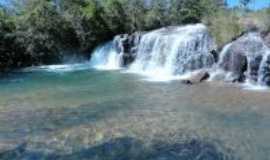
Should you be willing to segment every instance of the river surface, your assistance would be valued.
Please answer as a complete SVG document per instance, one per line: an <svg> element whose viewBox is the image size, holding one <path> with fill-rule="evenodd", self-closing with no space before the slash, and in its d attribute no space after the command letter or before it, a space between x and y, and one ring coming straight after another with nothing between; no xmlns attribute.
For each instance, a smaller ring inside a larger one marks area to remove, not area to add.
<svg viewBox="0 0 270 160"><path fill-rule="evenodd" d="M195 159L202 160L236 159L249 160L270 160L270 91L255 91L245 90L236 85L220 83L208 82L192 86L184 85L178 81L162 82L153 82L145 81L143 77L135 74L121 73L124 71L101 71L86 69L81 69L72 71L68 70L63 71L59 70L35 69L2 76L0 82L0 159L13 160L17 159L28 160L82 160L86 159L103 160L172 160L176 159L191 160Z"/></svg>

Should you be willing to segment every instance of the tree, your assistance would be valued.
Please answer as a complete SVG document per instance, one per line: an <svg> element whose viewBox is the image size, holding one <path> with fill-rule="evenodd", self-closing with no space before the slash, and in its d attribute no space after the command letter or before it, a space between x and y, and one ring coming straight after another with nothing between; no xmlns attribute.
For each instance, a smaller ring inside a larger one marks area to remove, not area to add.
<svg viewBox="0 0 270 160"><path fill-rule="evenodd" d="M8 12L1 11L0 20L0 57L6 57L0 60L0 64L4 64L9 67L20 67L32 65L49 64L59 62L63 56L63 51L70 50L75 50L78 55L87 55L98 45L112 39L116 34L131 33L138 31L151 30L166 26L203 22L213 28L217 34L222 25L215 27L212 22L218 13L219 17L226 17L227 11L225 0L9 0L12 5ZM238 20L232 16L230 24L237 27L231 27L233 31L232 34L237 33L238 29L237 23L232 22ZM225 34L219 37L223 43L227 39ZM246 6L252 1L250 0L241 2ZM226 25L226 21L222 19Z"/></svg>
<svg viewBox="0 0 270 160"><path fill-rule="evenodd" d="M128 18L127 20L128 28L129 32L134 32L140 30L144 30L147 28L146 19L146 15L148 11L148 9L145 3L145 0L125 0L124 2L124 6L126 14Z"/></svg>

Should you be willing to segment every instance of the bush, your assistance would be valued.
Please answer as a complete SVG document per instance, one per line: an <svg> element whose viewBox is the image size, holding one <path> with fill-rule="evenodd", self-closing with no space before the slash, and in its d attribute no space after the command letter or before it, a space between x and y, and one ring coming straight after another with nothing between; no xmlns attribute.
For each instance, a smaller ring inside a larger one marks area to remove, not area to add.
<svg viewBox="0 0 270 160"><path fill-rule="evenodd" d="M7 14L5 9L1 8L0 9L0 71L3 71L11 67L12 66L22 66L22 63L17 59L20 59L21 54L25 53L24 52L23 47L16 43L14 34L15 30L15 24L13 18Z"/></svg>
<svg viewBox="0 0 270 160"><path fill-rule="evenodd" d="M245 25L241 23L242 18L236 11L228 9L227 10L223 0L124 0L41 0L29 0L25 1L17 0L11 0L16 2L11 12L4 11L3 6L1 12L0 41L0 68L19 67L34 65L57 63L61 62L62 57L66 56L66 51L71 50L76 51L78 55L89 56L89 52L97 45L111 39L117 34L130 33L140 30L145 31L171 25L182 25L182 24L203 22L208 25L211 33L215 38L219 46L221 46L243 31ZM264 11L248 14L253 19L258 19L258 21L263 28L269 28L269 9Z"/></svg>
<svg viewBox="0 0 270 160"><path fill-rule="evenodd" d="M239 15L238 17L237 11L230 10L226 9L222 9L218 11L217 10L216 14L210 15L206 17L204 17L204 24L205 22L208 26L210 32L215 39L219 49L222 46L231 41L232 41L232 39L240 35L244 30L243 25L241 25Z"/></svg>

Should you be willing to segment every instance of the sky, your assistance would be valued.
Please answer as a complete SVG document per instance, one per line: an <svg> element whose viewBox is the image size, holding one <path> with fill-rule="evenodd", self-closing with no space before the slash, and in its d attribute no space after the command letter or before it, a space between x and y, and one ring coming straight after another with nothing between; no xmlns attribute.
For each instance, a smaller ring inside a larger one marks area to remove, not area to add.
<svg viewBox="0 0 270 160"><path fill-rule="evenodd" d="M248 6L252 9L256 10L267 7L268 6L270 6L270 0L253 0L253 2ZM231 7L233 7L239 5L239 0L227 0L228 5ZM0 4L8 4L8 1L10 0L0 0Z"/></svg>
<svg viewBox="0 0 270 160"><path fill-rule="evenodd" d="M256 10L270 6L270 0L253 0L253 1L249 6L250 8ZM227 0L228 5L231 7L233 7L239 5L239 0Z"/></svg>

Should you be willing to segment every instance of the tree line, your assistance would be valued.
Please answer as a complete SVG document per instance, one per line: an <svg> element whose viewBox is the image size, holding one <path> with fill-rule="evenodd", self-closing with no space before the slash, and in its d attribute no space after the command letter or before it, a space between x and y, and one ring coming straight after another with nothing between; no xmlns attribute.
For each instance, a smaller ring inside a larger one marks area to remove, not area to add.
<svg viewBox="0 0 270 160"><path fill-rule="evenodd" d="M34 65L60 63L65 56L69 56L75 53L77 56L88 57L91 50L99 44L112 39L114 35L125 33L131 33L137 31L145 31L171 25L179 25L191 23L198 23L202 22L209 25L211 31L221 42L226 41L220 31L224 26L216 26L217 17L221 19L229 15L228 26L225 21L219 24L223 24L233 31L232 35L241 31L241 27L236 22L238 17L229 9L228 9L224 0L9 0L9 4L0 6L0 70L3 70Z"/></svg>

